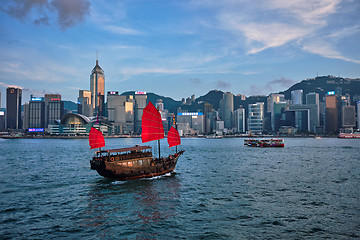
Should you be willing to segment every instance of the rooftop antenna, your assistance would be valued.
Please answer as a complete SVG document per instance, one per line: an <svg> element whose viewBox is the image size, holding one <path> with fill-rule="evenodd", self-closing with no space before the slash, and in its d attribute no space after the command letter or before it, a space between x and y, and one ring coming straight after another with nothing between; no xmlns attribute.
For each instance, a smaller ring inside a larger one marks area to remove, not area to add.
<svg viewBox="0 0 360 240"><path fill-rule="evenodd" d="M98 49L96 52L96 65L98 65Z"/></svg>

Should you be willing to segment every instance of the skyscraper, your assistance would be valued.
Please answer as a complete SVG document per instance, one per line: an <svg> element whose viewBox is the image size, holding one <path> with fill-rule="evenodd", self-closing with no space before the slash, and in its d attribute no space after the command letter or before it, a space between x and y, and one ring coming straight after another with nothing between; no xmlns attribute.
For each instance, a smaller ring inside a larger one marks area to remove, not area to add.
<svg viewBox="0 0 360 240"><path fill-rule="evenodd" d="M6 128L9 129L21 129L22 127L21 114L21 108L22 90L19 88L8 87L7 89L6 112Z"/></svg>
<svg viewBox="0 0 360 240"><path fill-rule="evenodd" d="M360 101L358 101L357 104L357 128L360 129Z"/></svg>
<svg viewBox="0 0 360 240"><path fill-rule="evenodd" d="M334 133L338 132L339 128L337 127L339 126L338 121L338 102L337 95L331 94L333 95L329 95L329 94L325 96L325 128L326 132L330 133Z"/></svg>
<svg viewBox="0 0 360 240"><path fill-rule="evenodd" d="M64 113L64 104L62 100L61 102L61 95L59 94L45 94L45 128L47 128L49 124L54 124L55 122L55 120L60 120Z"/></svg>
<svg viewBox="0 0 360 240"><path fill-rule="evenodd" d="M301 89L297 90L295 90L291 91L291 96L292 104L295 105L302 105L303 103L303 90Z"/></svg>
<svg viewBox="0 0 360 240"><path fill-rule="evenodd" d="M267 99L267 112L270 112L271 114L271 125L272 131L277 131L275 126L276 122L275 124L274 106L274 103L282 102L286 99L285 98L284 94L278 94L272 93L272 95L271 93Z"/></svg>
<svg viewBox="0 0 360 240"><path fill-rule="evenodd" d="M79 90L78 105L78 113L89 117L93 116L93 108L91 104L91 91L85 90Z"/></svg>
<svg viewBox="0 0 360 240"><path fill-rule="evenodd" d="M135 132L136 134L140 134L141 132L141 126L143 110L146 106L147 102L147 97L146 92L135 92L135 107L134 111L135 121Z"/></svg>
<svg viewBox="0 0 360 240"><path fill-rule="evenodd" d="M104 72L100 66L98 64L98 60L96 60L96 64L92 71L92 73L90 76L90 83L91 99L91 103L93 110L93 115L96 116L96 115L103 116L104 114L104 105L105 85L105 77Z"/></svg>
<svg viewBox="0 0 360 240"><path fill-rule="evenodd" d="M229 129L232 128L232 116L234 107L233 106L234 96L232 93L228 92L227 92L223 95L223 99L220 102L219 111L220 117L224 122L224 127Z"/></svg>
<svg viewBox="0 0 360 240"><path fill-rule="evenodd" d="M252 132L253 133L260 134L263 132L264 118L264 103L262 102L256 102L258 103L248 105L249 110L248 113L248 130Z"/></svg>

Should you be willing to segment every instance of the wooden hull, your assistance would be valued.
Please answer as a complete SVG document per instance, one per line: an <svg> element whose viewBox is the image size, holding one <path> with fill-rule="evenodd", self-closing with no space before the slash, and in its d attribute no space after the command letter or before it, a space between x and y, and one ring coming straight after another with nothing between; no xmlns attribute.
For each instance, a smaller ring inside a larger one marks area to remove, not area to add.
<svg viewBox="0 0 360 240"><path fill-rule="evenodd" d="M91 168L97 171L99 175L108 178L121 181L144 178L151 178L157 176L163 175L167 173L171 172L175 169L177 162L178 158L182 155L184 151L181 151L175 154L171 155L165 158L155 159L150 156L146 156L138 158L131 158L123 160L117 160L116 157L104 158L98 158L94 157L90 162Z"/></svg>

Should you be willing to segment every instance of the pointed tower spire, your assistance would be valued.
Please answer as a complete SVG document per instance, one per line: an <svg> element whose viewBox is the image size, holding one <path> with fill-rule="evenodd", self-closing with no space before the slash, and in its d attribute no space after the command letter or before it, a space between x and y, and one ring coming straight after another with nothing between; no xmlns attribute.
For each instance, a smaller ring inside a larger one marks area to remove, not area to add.
<svg viewBox="0 0 360 240"><path fill-rule="evenodd" d="M96 52L96 65L98 65L98 49Z"/></svg>

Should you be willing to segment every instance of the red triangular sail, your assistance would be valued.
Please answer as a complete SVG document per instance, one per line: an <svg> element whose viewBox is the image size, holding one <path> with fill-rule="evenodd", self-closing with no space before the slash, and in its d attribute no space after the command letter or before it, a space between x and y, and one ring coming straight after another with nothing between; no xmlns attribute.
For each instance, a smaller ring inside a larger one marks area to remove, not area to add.
<svg viewBox="0 0 360 240"><path fill-rule="evenodd" d="M171 147L176 146L181 144L181 140L178 132L174 127L171 127L168 133L167 140L170 148Z"/></svg>
<svg viewBox="0 0 360 240"><path fill-rule="evenodd" d="M99 148L104 147L105 145L105 141L102 132L92 127L89 133L89 141L90 149Z"/></svg>
<svg viewBox="0 0 360 240"><path fill-rule="evenodd" d="M142 140L143 143L156 140L163 139L164 137L164 131L160 113L159 112L150 101L149 104L144 108L142 118L142 132L141 136Z"/></svg>

